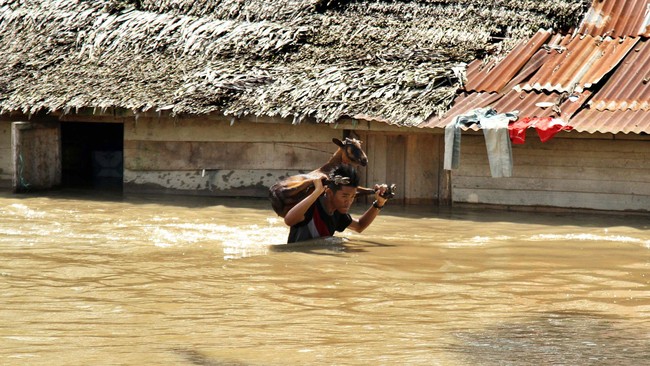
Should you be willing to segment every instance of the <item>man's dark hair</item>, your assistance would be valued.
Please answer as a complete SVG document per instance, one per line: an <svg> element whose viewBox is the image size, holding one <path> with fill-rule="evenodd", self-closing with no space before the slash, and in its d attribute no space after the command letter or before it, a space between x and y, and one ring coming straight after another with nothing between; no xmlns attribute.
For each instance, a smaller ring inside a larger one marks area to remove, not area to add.
<svg viewBox="0 0 650 366"><path fill-rule="evenodd" d="M359 178L356 170L353 166L345 164L341 164L332 169L329 175L329 181L327 185L329 189L334 192L338 191L340 187L345 186L358 187L359 183ZM336 177L338 176L344 178L348 178L348 183L341 183L339 178L338 184Z"/></svg>

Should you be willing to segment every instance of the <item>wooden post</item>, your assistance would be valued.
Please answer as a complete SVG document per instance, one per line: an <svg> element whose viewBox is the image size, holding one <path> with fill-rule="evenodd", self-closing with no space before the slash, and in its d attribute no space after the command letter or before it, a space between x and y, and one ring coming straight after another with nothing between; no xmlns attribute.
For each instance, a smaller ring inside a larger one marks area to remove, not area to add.
<svg viewBox="0 0 650 366"><path fill-rule="evenodd" d="M451 207L453 202L452 191L452 176L451 171L444 169L444 136L439 136L440 141L438 145L439 165L438 169L440 173L438 187L439 191L438 195L439 199L439 206L446 206Z"/></svg>
<svg viewBox="0 0 650 366"><path fill-rule="evenodd" d="M31 128L31 124L27 122L13 122L11 131L12 151L12 162L13 166L12 183L13 192L16 193L21 192L26 190L28 183L24 181L23 170L24 168L22 152L22 147L21 130L23 130Z"/></svg>

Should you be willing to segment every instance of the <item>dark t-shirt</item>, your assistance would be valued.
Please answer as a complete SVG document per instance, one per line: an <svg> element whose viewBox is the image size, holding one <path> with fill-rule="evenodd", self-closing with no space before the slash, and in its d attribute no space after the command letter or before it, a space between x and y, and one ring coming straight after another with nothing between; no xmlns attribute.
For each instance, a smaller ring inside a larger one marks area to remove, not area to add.
<svg viewBox="0 0 650 366"><path fill-rule="evenodd" d="M305 219L301 222L291 227L287 243L291 243L321 237L333 236L335 231L342 232L351 224L353 218L348 214L343 214L337 211L330 215L325 211L323 202L324 198L322 196L305 212Z"/></svg>

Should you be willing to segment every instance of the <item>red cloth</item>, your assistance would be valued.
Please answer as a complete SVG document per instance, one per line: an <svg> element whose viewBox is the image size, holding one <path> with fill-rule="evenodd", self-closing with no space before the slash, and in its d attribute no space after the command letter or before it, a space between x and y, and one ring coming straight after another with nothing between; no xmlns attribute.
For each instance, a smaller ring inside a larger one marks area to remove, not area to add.
<svg viewBox="0 0 650 366"><path fill-rule="evenodd" d="M563 130L572 130L573 128L561 122L560 120L552 119L548 120L544 119L537 122L534 126L539 136L542 143L546 142L555 136L559 132Z"/></svg>
<svg viewBox="0 0 650 366"><path fill-rule="evenodd" d="M512 144L524 144L526 137L526 130L534 123L530 117L526 117L516 121L508 125L509 134Z"/></svg>
<svg viewBox="0 0 650 366"><path fill-rule="evenodd" d="M549 117L533 117L535 118L526 117L509 124L508 128L510 139L513 144L524 144L526 137L526 130L530 127L535 127L535 128L542 143L546 142L556 135L559 131L566 130L573 130L571 126L565 124L560 120Z"/></svg>

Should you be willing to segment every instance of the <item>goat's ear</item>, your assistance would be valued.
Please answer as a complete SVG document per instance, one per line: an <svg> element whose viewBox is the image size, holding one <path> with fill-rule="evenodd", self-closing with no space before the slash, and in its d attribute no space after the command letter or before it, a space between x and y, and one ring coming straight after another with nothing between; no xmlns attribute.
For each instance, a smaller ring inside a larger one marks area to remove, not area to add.
<svg viewBox="0 0 650 366"><path fill-rule="evenodd" d="M344 147L344 145L342 141L336 138L332 138L332 142L338 146L340 147Z"/></svg>

